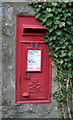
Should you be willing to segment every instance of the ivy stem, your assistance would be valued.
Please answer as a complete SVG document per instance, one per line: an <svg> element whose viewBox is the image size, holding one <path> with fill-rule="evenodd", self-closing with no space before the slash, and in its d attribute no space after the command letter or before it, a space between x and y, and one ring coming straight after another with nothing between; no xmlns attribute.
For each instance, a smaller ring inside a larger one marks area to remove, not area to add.
<svg viewBox="0 0 73 120"><path fill-rule="evenodd" d="M72 119L71 113L69 105L68 101L69 103L68 95L67 93L67 100L66 98L67 102L67 106L68 110L69 118ZM67 82L66 88L67 87L68 90L69 86L69 76Z"/></svg>
<svg viewBox="0 0 73 120"><path fill-rule="evenodd" d="M65 111L63 105L64 107L63 103L61 103L62 107L62 112L65 119L66 117ZM63 94L61 90L62 86L60 82L59 84L60 90L60 92L63 97Z"/></svg>

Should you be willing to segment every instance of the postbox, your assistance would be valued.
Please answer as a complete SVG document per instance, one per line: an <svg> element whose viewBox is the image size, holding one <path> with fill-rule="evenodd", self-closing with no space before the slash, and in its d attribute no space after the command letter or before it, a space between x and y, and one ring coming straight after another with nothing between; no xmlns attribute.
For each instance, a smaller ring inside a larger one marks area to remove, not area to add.
<svg viewBox="0 0 73 120"><path fill-rule="evenodd" d="M39 20L35 19L36 18L32 15L17 15L16 18L16 102L17 104L26 103L43 103L50 102L51 100L50 94L51 92L52 73L52 67L51 65L52 57L48 55L49 49L49 44L48 46L45 42L44 44L44 34L48 28L41 25Z"/></svg>

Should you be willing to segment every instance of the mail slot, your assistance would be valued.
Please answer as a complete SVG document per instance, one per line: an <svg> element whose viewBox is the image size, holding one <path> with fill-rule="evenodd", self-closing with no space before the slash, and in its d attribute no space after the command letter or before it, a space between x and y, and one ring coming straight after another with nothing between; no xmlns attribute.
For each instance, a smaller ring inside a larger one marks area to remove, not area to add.
<svg viewBox="0 0 73 120"><path fill-rule="evenodd" d="M39 20L35 19L36 18L32 15L17 15L16 18L16 102L17 104L24 103L43 103L50 102L51 100L50 94L51 92L52 74L52 67L51 65L52 57L48 55L50 49L48 44L44 43L44 34L47 30L48 28L41 25Z"/></svg>

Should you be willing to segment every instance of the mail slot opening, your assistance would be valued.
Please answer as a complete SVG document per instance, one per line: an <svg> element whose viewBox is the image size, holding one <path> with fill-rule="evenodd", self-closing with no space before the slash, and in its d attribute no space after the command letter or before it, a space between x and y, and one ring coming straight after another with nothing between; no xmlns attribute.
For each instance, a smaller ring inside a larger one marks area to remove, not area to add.
<svg viewBox="0 0 73 120"><path fill-rule="evenodd" d="M24 33L44 33L45 31L45 29L40 29L30 28L32 29L28 28L24 28L23 34Z"/></svg>

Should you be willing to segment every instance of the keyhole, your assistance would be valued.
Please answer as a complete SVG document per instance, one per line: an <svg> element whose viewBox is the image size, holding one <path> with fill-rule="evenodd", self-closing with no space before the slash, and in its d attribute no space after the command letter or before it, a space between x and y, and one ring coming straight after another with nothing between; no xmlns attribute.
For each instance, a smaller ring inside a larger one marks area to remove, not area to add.
<svg viewBox="0 0 73 120"><path fill-rule="evenodd" d="M26 77L28 77L27 71L26 73Z"/></svg>
<svg viewBox="0 0 73 120"><path fill-rule="evenodd" d="M25 72L25 79L28 80L29 80L29 73Z"/></svg>

